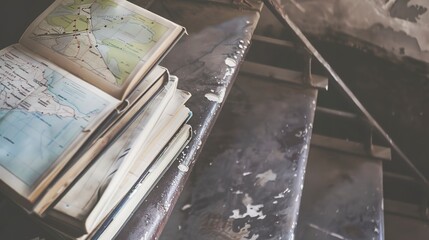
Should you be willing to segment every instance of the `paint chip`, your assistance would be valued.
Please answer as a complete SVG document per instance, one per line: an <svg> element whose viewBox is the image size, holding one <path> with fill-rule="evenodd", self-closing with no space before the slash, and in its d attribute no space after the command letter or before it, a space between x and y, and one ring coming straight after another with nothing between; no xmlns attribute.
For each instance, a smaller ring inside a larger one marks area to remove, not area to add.
<svg viewBox="0 0 429 240"><path fill-rule="evenodd" d="M186 204L180 209L183 211L187 210L187 209L191 208L192 205L190 204Z"/></svg>
<svg viewBox="0 0 429 240"><path fill-rule="evenodd" d="M256 175L257 180L255 184L263 187L270 181L275 181L277 177L277 175L278 174L274 173L271 169L263 173Z"/></svg>

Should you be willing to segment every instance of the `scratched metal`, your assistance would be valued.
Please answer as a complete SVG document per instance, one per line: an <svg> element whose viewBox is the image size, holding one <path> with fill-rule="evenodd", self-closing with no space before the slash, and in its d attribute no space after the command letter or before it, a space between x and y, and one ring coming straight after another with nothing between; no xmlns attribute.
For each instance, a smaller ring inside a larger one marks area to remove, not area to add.
<svg viewBox="0 0 429 240"><path fill-rule="evenodd" d="M179 77L179 88L190 91L193 96L186 105L195 113L190 123L194 130L194 135L189 145L176 161L134 214L130 218L128 222L118 235L117 239L156 239L160 234L177 199L204 144L224 101L230 90L239 66L250 43L251 36L259 18L259 12L244 10L231 6L201 1L173 1L155 1L151 7L157 13L186 27L189 35L184 37L173 49L162 63L171 73Z"/></svg>
<svg viewBox="0 0 429 240"><path fill-rule="evenodd" d="M382 165L381 160L366 158L317 147L311 146L309 157L300 213L297 231L297 239L314 240L384 240L383 196L382 175Z"/></svg>
<svg viewBox="0 0 429 240"><path fill-rule="evenodd" d="M166 229L162 239L293 239L297 221L304 176L317 94L317 90L297 88L285 83L258 79L241 74L236 82L195 168L183 196L171 216L171 221Z"/></svg>

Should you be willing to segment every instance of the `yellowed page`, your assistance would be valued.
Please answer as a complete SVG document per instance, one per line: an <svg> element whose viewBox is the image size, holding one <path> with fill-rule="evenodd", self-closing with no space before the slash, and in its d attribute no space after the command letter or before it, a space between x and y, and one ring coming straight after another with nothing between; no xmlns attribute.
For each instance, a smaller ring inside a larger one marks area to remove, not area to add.
<svg viewBox="0 0 429 240"><path fill-rule="evenodd" d="M165 19L127 1L117 0L86 0L82 1L64 0L57 0L31 24L21 38L20 42L40 55L49 59L65 69L106 92L119 99L123 99L148 70L154 65L164 53L177 39L179 35L183 32L183 28Z"/></svg>
<svg viewBox="0 0 429 240"><path fill-rule="evenodd" d="M110 222L106 229L101 233L98 239L102 240L106 239L112 239L126 222L126 221L136 209L139 205L143 199L153 187L160 178L162 174L170 164L174 161L180 150L189 139L191 135L191 128L189 125L185 124L174 138L160 157L156 160L155 165L151 167L148 174L144 180L142 181L140 186L135 189L131 198L124 204L116 215L108 221Z"/></svg>
<svg viewBox="0 0 429 240"><path fill-rule="evenodd" d="M114 195L107 204L106 211L100 213L99 219L104 219L107 215L119 202L131 189L140 176L145 172L152 162L165 146L175 133L182 125L186 118L188 118L190 110L182 104L181 107L177 106L171 106L166 112L149 137L150 141L146 148L141 148L138 154L138 157L126 175L122 180L117 190ZM100 223L96 222L92 224L95 226ZM178 106L178 102L172 104Z"/></svg>
<svg viewBox="0 0 429 240"><path fill-rule="evenodd" d="M120 102L116 99L54 65L30 53L19 45L13 45L0 51L0 180L29 201L32 202L78 149L88 136L97 126Z"/></svg>
<svg viewBox="0 0 429 240"><path fill-rule="evenodd" d="M183 124L183 122L189 115L190 110L183 105L185 103L181 103L183 107L179 108L178 112L172 112L172 111L165 113L167 114L157 126L155 130L151 136L151 141L149 147L145 149L141 149L139 156L141 156L134 164L130 170L127 175L123 180L117 192L110 202L110 208L112 208L118 204L118 203L123 197L131 188L136 181L143 173L151 163L155 159L157 154L161 151L164 146L170 139L174 134L177 129ZM190 97L189 93L183 91L179 94L181 94L182 100L186 100Z"/></svg>
<svg viewBox="0 0 429 240"><path fill-rule="evenodd" d="M53 209L76 219L85 222L88 217L87 230L93 229L93 222L99 221L99 213L106 207L106 203L112 198L119 184L132 165L136 158L136 154L140 149L144 149L149 138L150 133L162 115L164 109L170 101L176 89L177 80L173 80L150 102L143 113L115 143L110 147L72 188L67 193L57 204Z"/></svg>
<svg viewBox="0 0 429 240"><path fill-rule="evenodd" d="M84 168L95 158L98 153L108 145L120 131L147 102L156 92L160 87L166 83L168 75L165 68L156 66L154 70L149 73L127 99L130 105L126 111L122 113L118 120L114 122L114 125L110 126L95 143L91 145L90 149L85 152L78 160L80 164L75 164L69 168L67 170L50 188L37 203L33 208L33 212L41 217L50 205L52 204L73 181Z"/></svg>

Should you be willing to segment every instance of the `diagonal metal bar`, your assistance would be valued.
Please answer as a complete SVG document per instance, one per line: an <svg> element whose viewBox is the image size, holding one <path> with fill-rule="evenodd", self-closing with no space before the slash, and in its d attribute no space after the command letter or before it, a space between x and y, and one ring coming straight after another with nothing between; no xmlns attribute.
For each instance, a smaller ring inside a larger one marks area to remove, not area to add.
<svg viewBox="0 0 429 240"><path fill-rule="evenodd" d="M332 77L334 81L346 97L356 106L359 111L368 121L371 126L387 141L390 146L413 172L415 176L422 184L426 192L429 192L429 182L426 177L422 174L407 156L402 151L376 120L372 116L347 86L333 69L304 35L301 31L291 20L285 12L283 7L278 0L264 0L265 4L281 24L288 28L291 28L293 32L303 45L322 65L329 73Z"/></svg>

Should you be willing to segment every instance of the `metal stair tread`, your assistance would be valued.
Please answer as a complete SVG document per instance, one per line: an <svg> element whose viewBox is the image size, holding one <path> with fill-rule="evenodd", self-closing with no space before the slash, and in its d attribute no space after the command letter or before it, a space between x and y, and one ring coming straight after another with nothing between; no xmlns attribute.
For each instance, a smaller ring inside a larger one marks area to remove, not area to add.
<svg viewBox="0 0 429 240"><path fill-rule="evenodd" d="M290 239L294 234L298 216L299 206L316 104L317 90L313 88L304 88L276 81L267 81L244 74L240 74L226 101L222 111L203 150L185 189L178 202L163 233L162 239L241 239L245 238L272 239Z"/></svg>
<svg viewBox="0 0 429 240"><path fill-rule="evenodd" d="M384 239L383 189L382 160L378 158L366 156L322 146L312 143L309 157L297 232L297 239L311 240L349 239L357 240L362 239ZM337 143L343 141L343 145L348 144L345 140L335 139ZM317 136L315 142L321 141Z"/></svg>

